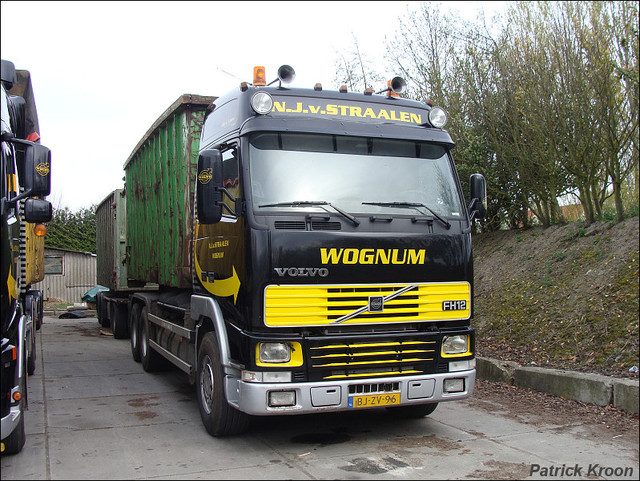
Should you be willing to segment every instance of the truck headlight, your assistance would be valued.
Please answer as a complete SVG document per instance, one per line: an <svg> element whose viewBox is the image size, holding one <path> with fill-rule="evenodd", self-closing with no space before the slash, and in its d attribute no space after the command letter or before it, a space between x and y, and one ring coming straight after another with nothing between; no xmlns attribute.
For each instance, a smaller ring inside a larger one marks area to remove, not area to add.
<svg viewBox="0 0 640 481"><path fill-rule="evenodd" d="M441 353L443 357L447 357L464 355L469 354L469 335L454 335L452 336L445 336L443 337Z"/></svg>
<svg viewBox="0 0 640 481"><path fill-rule="evenodd" d="M251 106L256 113L263 115L270 113L273 108L274 104L272 97L268 93L260 91L253 95L251 99Z"/></svg>
<svg viewBox="0 0 640 481"><path fill-rule="evenodd" d="M291 349L289 344L284 342L267 342L258 344L258 361L261 363L288 363L291 359Z"/></svg>
<svg viewBox="0 0 640 481"><path fill-rule="evenodd" d="M443 128L447 122L448 118L446 111L440 107L433 107L429 112L428 117L430 122L433 127L438 128Z"/></svg>

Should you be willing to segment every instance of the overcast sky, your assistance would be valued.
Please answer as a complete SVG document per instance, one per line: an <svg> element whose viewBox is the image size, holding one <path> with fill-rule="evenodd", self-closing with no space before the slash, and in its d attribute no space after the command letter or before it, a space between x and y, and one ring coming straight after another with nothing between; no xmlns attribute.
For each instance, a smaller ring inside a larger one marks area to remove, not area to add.
<svg viewBox="0 0 640 481"><path fill-rule="evenodd" d="M333 88L335 61L340 54L351 49L355 34L361 50L372 60L376 59L377 70L391 78L397 73L388 71L382 59L385 49L385 35L391 36L398 30L398 18L421 3L393 1L289 2L260 1L190 2L33 2L1 1L1 57L14 62L16 69L30 70L39 119L41 142L52 150L52 193L49 197L55 208L68 207L73 211L101 202L112 190L123 186L123 165L137 143L162 112L181 95L186 93L219 96L238 85L239 80L225 72L250 82L254 65L264 65L268 80L276 79L279 65L289 64L297 71L293 86L310 88L319 81L326 88ZM442 6L457 10L471 21L481 8L489 14L504 2L447 2Z"/></svg>

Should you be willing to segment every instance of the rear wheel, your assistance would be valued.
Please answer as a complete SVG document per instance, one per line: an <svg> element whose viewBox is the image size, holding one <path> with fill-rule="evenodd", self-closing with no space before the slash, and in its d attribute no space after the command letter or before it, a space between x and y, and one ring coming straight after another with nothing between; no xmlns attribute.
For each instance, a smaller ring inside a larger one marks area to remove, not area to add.
<svg viewBox="0 0 640 481"><path fill-rule="evenodd" d="M408 419L411 418L421 418L426 416L434 412L438 405L438 403L432 403L428 404L424 404L404 406L390 407L386 408L389 413L395 417Z"/></svg>
<svg viewBox="0 0 640 481"><path fill-rule="evenodd" d="M109 302L109 314L111 326L112 331L115 339L124 339L128 337L129 331L127 323L127 315L121 315L121 308L118 303L114 302Z"/></svg>
<svg viewBox="0 0 640 481"><path fill-rule="evenodd" d="M248 427L250 418L247 414L240 412L227 402L224 387L224 377L221 364L217 338L214 332L209 332L204 335L198 352L197 377L196 385L199 408L203 424L210 435L215 436L223 436L243 433Z"/></svg>
<svg viewBox="0 0 640 481"><path fill-rule="evenodd" d="M149 372L153 372L165 369L167 366L167 362L165 358L161 356L158 352L152 349L149 344L150 336L150 331L155 328L149 324L148 317L148 309L145 305L141 310L140 317L139 342L140 354L140 360L145 371Z"/></svg>
<svg viewBox="0 0 640 481"><path fill-rule="evenodd" d="M109 305L107 299L102 290L96 294L96 307L98 320L100 325L105 328L110 328L110 322L108 309Z"/></svg>
<svg viewBox="0 0 640 481"><path fill-rule="evenodd" d="M142 309L140 303L134 303L132 307L130 323L130 332L131 348L133 359L137 362L141 362L140 335L140 317Z"/></svg>

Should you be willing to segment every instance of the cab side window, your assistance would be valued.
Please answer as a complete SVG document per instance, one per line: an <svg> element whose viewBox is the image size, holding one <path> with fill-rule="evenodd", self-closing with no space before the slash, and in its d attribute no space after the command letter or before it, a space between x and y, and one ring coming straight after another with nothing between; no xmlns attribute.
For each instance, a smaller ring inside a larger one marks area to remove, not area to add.
<svg viewBox="0 0 640 481"><path fill-rule="evenodd" d="M239 176L239 165L237 153L237 149L233 148L225 151L222 153L223 167L223 186L233 198L240 198L241 194ZM235 211L235 204L230 200L228 196L224 195L223 198L224 201L232 211ZM227 211L223 209L223 214L228 215Z"/></svg>

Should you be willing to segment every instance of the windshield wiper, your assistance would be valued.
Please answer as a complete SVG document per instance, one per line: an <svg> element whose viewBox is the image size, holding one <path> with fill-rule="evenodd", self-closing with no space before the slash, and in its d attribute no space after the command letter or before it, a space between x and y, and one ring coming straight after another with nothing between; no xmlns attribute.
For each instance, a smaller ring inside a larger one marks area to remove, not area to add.
<svg viewBox="0 0 640 481"><path fill-rule="evenodd" d="M360 225L360 221L350 214L337 207L329 202L325 201L294 201L290 202L282 202L278 203L258 205L259 208L268 207L293 207L316 206L328 206L332 208L337 212L342 215L349 220L356 226Z"/></svg>
<svg viewBox="0 0 640 481"><path fill-rule="evenodd" d="M369 205L373 205L385 207L413 208L422 207L426 209L437 219L444 224L447 229L451 228L451 224L440 216L427 206L421 203L403 202L362 202L362 204Z"/></svg>

